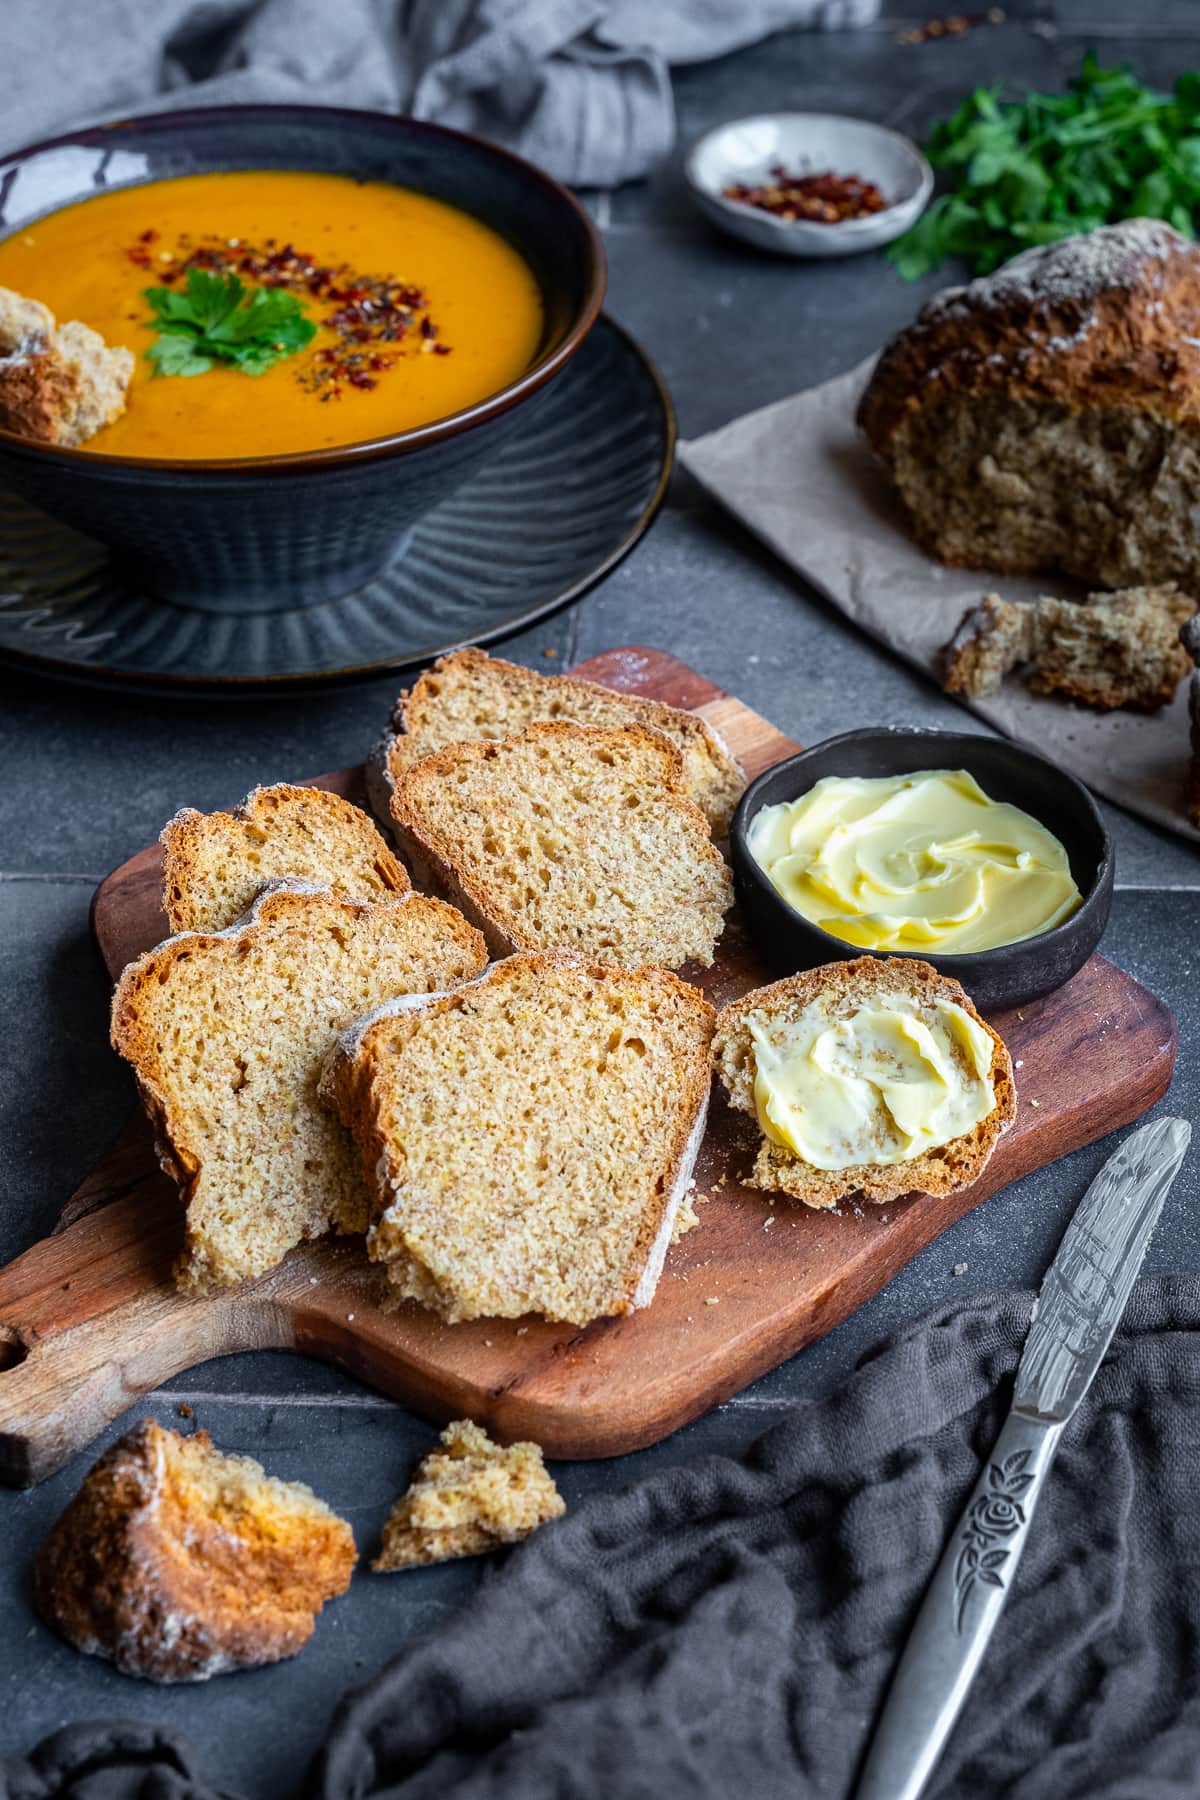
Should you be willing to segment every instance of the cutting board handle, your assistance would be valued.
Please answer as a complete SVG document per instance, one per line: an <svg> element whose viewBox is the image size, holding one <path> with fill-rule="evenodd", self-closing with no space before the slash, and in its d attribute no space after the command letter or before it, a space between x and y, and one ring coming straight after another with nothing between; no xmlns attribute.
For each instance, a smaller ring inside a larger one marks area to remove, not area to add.
<svg viewBox="0 0 1200 1800"><path fill-rule="evenodd" d="M246 1323L223 1298L188 1300L178 1294L170 1277L182 1230L182 1210L172 1194L144 1193L118 1200L39 1243L0 1272L0 1482L23 1487L40 1481L66 1463L144 1392L207 1357L246 1347ZM255 1309L255 1342L266 1345L275 1336L260 1309ZM286 1317L279 1321L280 1342L291 1342L291 1327Z"/></svg>

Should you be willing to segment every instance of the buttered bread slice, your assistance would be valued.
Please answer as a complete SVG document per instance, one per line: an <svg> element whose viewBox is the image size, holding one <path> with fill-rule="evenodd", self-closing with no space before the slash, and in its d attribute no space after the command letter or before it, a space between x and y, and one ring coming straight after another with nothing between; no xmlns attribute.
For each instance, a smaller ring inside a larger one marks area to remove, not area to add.
<svg viewBox="0 0 1200 1800"><path fill-rule="evenodd" d="M399 841L419 880L443 893L483 930L493 953L564 947L629 969L648 964L675 969L690 959L709 966L733 896L731 876L699 810L681 791L681 754L659 734L639 726L612 730L539 723L513 739L452 745L415 764L401 776L391 807Z"/></svg>
<svg viewBox="0 0 1200 1800"><path fill-rule="evenodd" d="M367 1252L385 1266L395 1295L418 1300L451 1321L532 1314L579 1324L646 1305L652 1299L701 1139L710 1083L709 1050L714 1012L696 989L660 969L621 971L563 953L516 955L446 996L394 1003L349 1031L329 1065L323 1091L357 1139L376 1200Z"/></svg>
<svg viewBox="0 0 1200 1800"><path fill-rule="evenodd" d="M717 734L696 714L639 696L626 695L572 676L546 676L469 648L438 660L396 703L392 725L373 762L383 777L384 797L379 816L388 817L387 793L413 763L453 743L504 738L518 735L534 723L561 720L595 728L641 725L659 732L678 747L683 759L681 779L684 792L702 809L716 836L724 836L746 780L737 762Z"/></svg>
<svg viewBox="0 0 1200 1800"><path fill-rule="evenodd" d="M714 1062L734 1107L757 1117L763 1140L748 1185L783 1193L814 1208L828 1208L852 1193L880 1203L916 1191L942 1196L971 1184L984 1170L1000 1134L1016 1116L1012 1061L1000 1037L981 1019L962 987L919 960L863 957L801 973L745 995L720 1011L713 1046Z"/></svg>
<svg viewBox="0 0 1200 1800"><path fill-rule="evenodd" d="M172 931L221 931L249 910L258 893L272 880L300 881L328 888L353 900L370 901L406 892L411 885L407 874L366 813L336 794L319 788L281 784L253 790L235 811L206 814L186 808L169 821L161 835L164 865L163 905Z"/></svg>
<svg viewBox="0 0 1200 1800"><path fill-rule="evenodd" d="M412 894L371 906L320 891L274 888L261 895L248 919L220 933L176 935L125 968L117 987L112 1016L112 1045L131 1063L156 1133L161 1163L178 1183L186 1211L185 1246L176 1274L182 1288L199 1290L261 1275L298 1243L331 1229L362 1231L367 1224L368 1196L353 1143L316 1097L320 1071L341 1030L366 1011L397 995L442 990L479 973L487 961L484 940L446 903Z"/></svg>

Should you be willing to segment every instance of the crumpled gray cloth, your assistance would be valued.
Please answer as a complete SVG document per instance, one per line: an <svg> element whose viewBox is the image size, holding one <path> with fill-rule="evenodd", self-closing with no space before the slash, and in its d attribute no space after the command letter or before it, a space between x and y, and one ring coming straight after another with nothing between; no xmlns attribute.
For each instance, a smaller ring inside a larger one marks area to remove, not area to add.
<svg viewBox="0 0 1200 1800"><path fill-rule="evenodd" d="M303 102L398 111L475 132L518 151L570 184L608 187L645 175L671 147L675 129L668 65L716 58L791 25L827 28L865 23L877 16L880 0L5 0L0 10L0 136L7 151L59 129L139 111L223 102Z"/></svg>
<svg viewBox="0 0 1200 1800"><path fill-rule="evenodd" d="M927 1582L1002 1422L1030 1315L1030 1295L982 1297L934 1315L882 1347L827 1401L798 1409L737 1460L717 1457L677 1465L621 1493L597 1497L534 1536L472 1604L341 1705L313 1786L317 1800L849 1800L873 1721ZM1065 1435L1003 1617L927 1800L1197 1800L1200 1774L1200 1276L1141 1282L1109 1358Z"/></svg>
<svg viewBox="0 0 1200 1800"><path fill-rule="evenodd" d="M873 1352L833 1396L798 1409L740 1456L686 1460L622 1491L595 1495L519 1547L455 1618L416 1642L338 1708L308 1790L313 1800L850 1800L861 1755L922 1594L1004 1417L1030 1315L1031 1295L983 1296L934 1314ZM1111 1353L1064 1437L1003 1616L926 1800L1197 1800L1200 1778L1200 1275L1139 1282ZM0 1800L223 1800L176 1735L98 1724L52 1738L28 1759L0 1764Z"/></svg>

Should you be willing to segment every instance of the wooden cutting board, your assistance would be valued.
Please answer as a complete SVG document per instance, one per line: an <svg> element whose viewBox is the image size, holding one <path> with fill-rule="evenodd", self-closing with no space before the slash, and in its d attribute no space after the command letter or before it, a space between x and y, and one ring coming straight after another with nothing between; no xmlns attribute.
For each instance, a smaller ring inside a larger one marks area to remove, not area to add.
<svg viewBox="0 0 1200 1800"><path fill-rule="evenodd" d="M1019 1064L1019 1117L976 1186L947 1200L918 1196L888 1206L815 1213L746 1189L737 1180L753 1156L754 1127L716 1099L697 1172L700 1223L672 1249L655 1302L644 1312L582 1329L539 1322L483 1321L451 1327L411 1303L393 1314L380 1311L381 1278L355 1240L329 1240L296 1249L280 1268L253 1284L202 1300L176 1294L168 1273L180 1241L182 1216L172 1185L158 1171L148 1129L140 1115L68 1202L56 1232L0 1272L0 1478L12 1486L37 1482L62 1465L144 1392L209 1357L259 1348L286 1348L323 1358L438 1421L468 1414L505 1438L530 1437L558 1458L608 1457L652 1443L737 1391L849 1315L949 1224L1005 1185L1136 1118L1165 1092L1175 1060L1176 1026L1170 1011L1135 981L1097 955L1065 988L1021 1012L994 1018ZM623 648L583 664L580 672L611 686L695 709L719 728L752 776L797 748L765 721L664 652ZM94 932L110 972L163 936L157 847L145 850L107 877L93 903ZM768 978L735 914L727 925L718 962L700 983L718 1005ZM360 769L318 779L320 784L362 800Z"/></svg>

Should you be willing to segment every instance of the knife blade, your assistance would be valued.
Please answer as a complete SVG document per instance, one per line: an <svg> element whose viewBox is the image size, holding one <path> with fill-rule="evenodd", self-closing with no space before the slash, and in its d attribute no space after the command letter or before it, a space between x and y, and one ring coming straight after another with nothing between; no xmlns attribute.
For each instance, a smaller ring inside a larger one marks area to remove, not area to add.
<svg viewBox="0 0 1200 1800"><path fill-rule="evenodd" d="M1100 1367L1121 1318L1166 1197L1187 1151L1192 1127L1180 1118L1160 1118L1138 1130L1106 1161L1080 1202L1040 1289L1017 1374L1013 1404L990 1458L938 1565L897 1668L860 1777L854 1800L919 1800L958 1716L1014 1579L1038 1500L1062 1434Z"/></svg>

